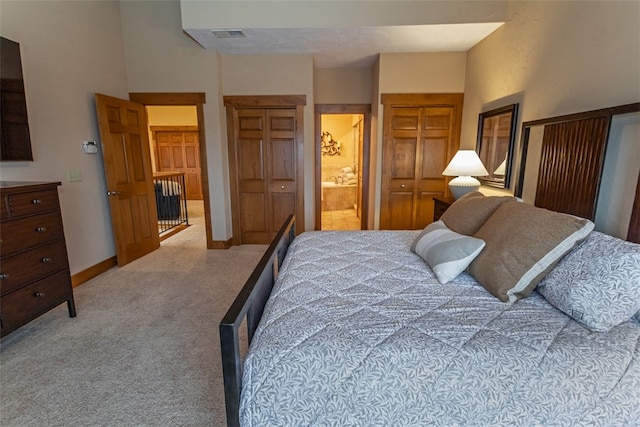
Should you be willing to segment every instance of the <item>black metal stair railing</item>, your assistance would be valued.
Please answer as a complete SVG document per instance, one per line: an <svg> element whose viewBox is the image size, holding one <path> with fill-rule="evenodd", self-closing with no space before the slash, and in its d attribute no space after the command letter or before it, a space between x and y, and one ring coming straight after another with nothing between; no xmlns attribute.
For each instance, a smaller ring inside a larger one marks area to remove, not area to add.
<svg viewBox="0 0 640 427"><path fill-rule="evenodd" d="M185 190L185 180L184 173L157 173L153 175L154 181L154 187L158 220L158 224L159 234L161 235L181 225L189 225L188 220L187 206Z"/></svg>

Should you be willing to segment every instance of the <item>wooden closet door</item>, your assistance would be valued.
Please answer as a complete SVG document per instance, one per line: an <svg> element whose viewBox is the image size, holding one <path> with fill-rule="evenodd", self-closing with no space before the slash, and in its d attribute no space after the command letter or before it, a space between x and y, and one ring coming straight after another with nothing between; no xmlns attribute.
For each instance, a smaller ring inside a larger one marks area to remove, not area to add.
<svg viewBox="0 0 640 427"><path fill-rule="evenodd" d="M391 95L382 95L385 106L380 229L421 229L432 222L434 205L433 197L445 195L448 190L446 178L441 174L459 146L459 132L462 103L462 95L448 95ZM406 99L407 106L399 105Z"/></svg>
<svg viewBox="0 0 640 427"><path fill-rule="evenodd" d="M183 132L183 156L185 169L184 171L185 175L186 197L189 200L202 200L203 198L201 176L202 171L200 163L200 148L198 132L196 131Z"/></svg>
<svg viewBox="0 0 640 427"><path fill-rule="evenodd" d="M295 123L296 113L295 109L272 109L266 110L267 124L267 148L266 152L267 156L268 194L270 209L270 221L269 228L271 240L289 215L296 212L296 200L297 196L296 189L296 134Z"/></svg>
<svg viewBox="0 0 640 427"><path fill-rule="evenodd" d="M241 243L265 243L269 241L270 232L269 204L268 192L269 188L267 173L266 141L267 135L265 123L267 112L263 109L236 109L236 128L237 132L236 145L236 165L238 189L238 212Z"/></svg>
<svg viewBox="0 0 640 427"><path fill-rule="evenodd" d="M306 99L304 95L224 96L227 118L227 128L233 236L230 243L234 245L245 244L268 244L291 213L296 217L296 234L304 231L303 145L304 141L303 112Z"/></svg>
<svg viewBox="0 0 640 427"><path fill-rule="evenodd" d="M180 172L184 173L185 179L185 195L188 200L203 200L201 177L201 171L199 147L199 139L197 131L162 131L156 130L154 133L156 144L156 170L159 172Z"/></svg>
<svg viewBox="0 0 640 427"><path fill-rule="evenodd" d="M454 109L450 107L428 107L421 110L422 115L421 142L420 147L421 151L418 155L419 162L416 197L416 206L412 229L422 229L433 221L434 204L433 197L443 196L447 188L447 182L442 173L446 167L449 160L449 155L454 145L452 138L456 133L454 129Z"/></svg>
<svg viewBox="0 0 640 427"><path fill-rule="evenodd" d="M237 171L239 195L239 213L242 243L267 243L273 238L288 216L296 211L297 194L296 131L296 109L237 109L238 136L236 147Z"/></svg>
<svg viewBox="0 0 640 427"><path fill-rule="evenodd" d="M423 152L420 148L420 132L421 108L392 108L389 126L390 135L385 140L383 156L383 181L380 229L412 229L416 202L414 195L418 165L418 153Z"/></svg>

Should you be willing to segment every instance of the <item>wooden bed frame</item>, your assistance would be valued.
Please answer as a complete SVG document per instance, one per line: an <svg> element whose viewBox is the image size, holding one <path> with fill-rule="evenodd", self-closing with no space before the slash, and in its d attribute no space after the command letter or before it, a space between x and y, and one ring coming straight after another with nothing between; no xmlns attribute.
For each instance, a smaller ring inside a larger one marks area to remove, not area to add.
<svg viewBox="0 0 640 427"><path fill-rule="evenodd" d="M242 383L242 362L239 331L242 324L246 319L247 329L247 345L250 344L261 317L265 305L268 299L289 246L295 236L295 217L292 213L287 219L277 234L222 320L219 325L227 422L228 426L240 426L239 415L240 394Z"/></svg>
<svg viewBox="0 0 640 427"><path fill-rule="evenodd" d="M247 322L248 343L250 343L254 334L288 248L295 236L295 217L290 215L276 236L226 314L220 324L220 334L227 422L228 426L239 426L240 393L242 385L242 361L240 348L239 329L245 318ZM606 114L609 118L616 114L640 111L640 103L623 106L532 122L523 123L523 141L524 151L521 156L526 157L526 147L528 140L528 127L536 124L562 122L584 119L586 114L590 117ZM640 176L627 239L638 242L640 235L640 202L637 197L640 192ZM584 198L582 193L575 191L571 194L566 193L566 188L563 187L563 200L580 200ZM599 162L596 168L597 181L595 185L596 190L592 197L596 196L603 163ZM516 195L522 192L522 181L520 180L516 189ZM524 173L522 168L519 175L523 179ZM526 160L522 158L523 168ZM552 206L548 209L558 210ZM558 179L564 179L561 175Z"/></svg>

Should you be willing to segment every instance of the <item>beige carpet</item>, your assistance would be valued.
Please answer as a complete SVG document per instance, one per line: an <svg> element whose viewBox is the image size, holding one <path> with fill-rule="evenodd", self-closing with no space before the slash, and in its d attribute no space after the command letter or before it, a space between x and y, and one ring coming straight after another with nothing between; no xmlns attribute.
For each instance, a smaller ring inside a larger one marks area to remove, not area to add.
<svg viewBox="0 0 640 427"><path fill-rule="evenodd" d="M160 249L122 268L115 268L74 289L78 316L69 319L65 303L6 337L0 343L0 426L224 426L225 417L218 331L218 323L266 249L266 245L246 245L224 250L207 250L201 207L189 206L191 227L162 242Z"/></svg>

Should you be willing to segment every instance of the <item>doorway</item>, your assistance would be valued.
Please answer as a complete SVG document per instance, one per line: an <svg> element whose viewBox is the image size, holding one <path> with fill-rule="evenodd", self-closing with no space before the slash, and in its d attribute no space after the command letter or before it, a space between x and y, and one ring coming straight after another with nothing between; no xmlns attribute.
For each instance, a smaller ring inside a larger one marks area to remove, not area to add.
<svg viewBox="0 0 640 427"><path fill-rule="evenodd" d="M368 228L368 193L369 159L370 105L352 104L351 105L316 105L315 111L316 137L315 141L316 167L316 230L359 230Z"/></svg>
<svg viewBox="0 0 640 427"><path fill-rule="evenodd" d="M148 117L151 110L157 107L164 107L155 113L170 112L175 108L189 110L194 112L182 117L174 114L171 125L178 126L192 126L197 135L198 145L198 150L192 152L197 158L200 173L199 182L203 201L187 201L187 212L194 210L204 215L204 222L206 237L206 245L208 249L222 248L213 241L211 225L209 192L208 187L208 175L206 149L206 141L204 131L204 113L205 93L130 93L130 99L145 106ZM162 121L149 122L149 125L169 125L164 119L157 119ZM160 158L152 153L153 170L158 170L155 162ZM149 128L150 139L153 131ZM151 143L151 149L153 153L153 143ZM161 117L156 114L156 118ZM197 202L197 206L192 205Z"/></svg>

